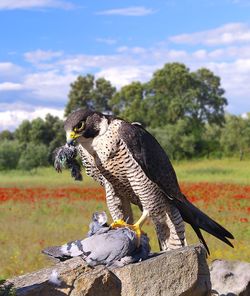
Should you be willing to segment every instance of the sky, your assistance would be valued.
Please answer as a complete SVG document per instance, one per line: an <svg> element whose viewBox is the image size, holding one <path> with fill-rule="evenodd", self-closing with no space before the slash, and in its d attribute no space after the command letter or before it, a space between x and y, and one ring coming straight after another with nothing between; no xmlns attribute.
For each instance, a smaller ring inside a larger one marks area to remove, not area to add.
<svg viewBox="0 0 250 296"><path fill-rule="evenodd" d="M243 114L250 111L250 0L134 0L0 0L0 130L8 129L13 130L25 119L42 118L48 113L62 117L70 86L78 75L94 74L97 78L104 77L112 82L118 89L133 81L147 82L151 77L154 71L162 67L165 63L174 62L184 63L192 72L204 66L221 77L221 83L226 92L225 96L228 100L226 111L235 114Z"/></svg>

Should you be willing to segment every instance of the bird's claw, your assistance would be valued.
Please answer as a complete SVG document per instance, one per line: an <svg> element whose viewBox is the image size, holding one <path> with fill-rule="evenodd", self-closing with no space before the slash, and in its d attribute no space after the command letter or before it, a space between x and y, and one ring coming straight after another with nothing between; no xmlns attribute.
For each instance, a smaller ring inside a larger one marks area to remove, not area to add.
<svg viewBox="0 0 250 296"><path fill-rule="evenodd" d="M115 220L111 225L110 224L111 228L119 228L126 227L130 229L136 233L137 239L137 247L139 247L140 246L140 242L141 236L143 232L140 227L139 224L136 223L132 225L127 223L123 220L121 219L117 219L119 220Z"/></svg>

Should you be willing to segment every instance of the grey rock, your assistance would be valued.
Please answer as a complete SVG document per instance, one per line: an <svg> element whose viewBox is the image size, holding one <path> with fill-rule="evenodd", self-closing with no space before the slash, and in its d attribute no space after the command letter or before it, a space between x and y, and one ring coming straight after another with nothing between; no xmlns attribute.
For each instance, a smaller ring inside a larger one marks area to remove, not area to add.
<svg viewBox="0 0 250 296"><path fill-rule="evenodd" d="M209 271L206 261L206 251L200 246L190 246L175 250L174 250L159 254L152 258L142 262L125 266L121 269L117 269L113 270L114 274L121 280L122 286L121 295L124 296L175 296L179 295L184 296L193 296L210 295L211 285Z"/></svg>
<svg viewBox="0 0 250 296"><path fill-rule="evenodd" d="M75 258L59 263L52 267L39 270L39 271L13 278L6 281L2 287L0 287L1 295L9 295L4 293L4 290L9 290L10 288L17 293L12 295L23 296L48 296L53 295L57 296L68 295L74 296L79 295L97 296L99 295L108 296L112 295L116 296L120 295L121 288L119 279L108 270L102 267L91 268L79 257L75 257Z"/></svg>
<svg viewBox="0 0 250 296"><path fill-rule="evenodd" d="M16 295L24 296L67 295L75 296L79 295L98 296L104 296L108 295L113 296L175 296L179 295L184 296L193 296L210 295L211 288L209 270L206 261L206 253L202 246L191 246L163 253L155 254L151 258L144 261L133 264L126 265L125 267L108 269L106 267L100 266L93 268L89 267L80 257L76 257L63 262L58 263L50 268L43 269L33 273L7 280L2 288L2 291L11 286L16 290Z"/></svg>
<svg viewBox="0 0 250 296"><path fill-rule="evenodd" d="M228 296L250 296L250 263L245 262L235 261L216 260L212 262L210 267L211 281L212 285L213 295Z"/></svg>

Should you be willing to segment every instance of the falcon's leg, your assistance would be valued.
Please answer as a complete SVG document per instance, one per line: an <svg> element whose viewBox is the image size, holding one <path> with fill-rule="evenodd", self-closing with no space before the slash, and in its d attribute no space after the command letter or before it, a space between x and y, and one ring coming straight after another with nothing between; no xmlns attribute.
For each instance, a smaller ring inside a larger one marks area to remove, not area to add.
<svg viewBox="0 0 250 296"><path fill-rule="evenodd" d="M121 220L125 221L129 223L133 223L133 214L130 201L127 199L122 198L118 197L112 185L107 181L105 183L106 197L107 205L113 220L115 221L117 220Z"/></svg>
<svg viewBox="0 0 250 296"><path fill-rule="evenodd" d="M161 250L166 250L177 249L187 245L185 234L185 227L184 222L177 208L169 204L167 210L162 213L156 217L152 216L152 219L155 225L158 238L159 240Z"/></svg>

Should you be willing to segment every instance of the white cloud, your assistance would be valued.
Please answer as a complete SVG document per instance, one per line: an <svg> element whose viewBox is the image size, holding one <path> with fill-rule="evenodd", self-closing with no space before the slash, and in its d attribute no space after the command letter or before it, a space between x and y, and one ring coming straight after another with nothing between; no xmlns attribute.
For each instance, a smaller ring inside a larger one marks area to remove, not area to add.
<svg viewBox="0 0 250 296"><path fill-rule="evenodd" d="M172 42L180 44L203 44L208 46L225 45L236 43L249 42L250 40L250 27L243 23L230 23L220 27L210 30L199 32L188 34L183 34L170 37L169 40Z"/></svg>
<svg viewBox="0 0 250 296"><path fill-rule="evenodd" d="M4 80L8 79L12 79L18 77L19 77L23 70L21 67L10 62L0 62L0 79L3 78Z"/></svg>
<svg viewBox="0 0 250 296"><path fill-rule="evenodd" d="M140 81L144 82L150 79L153 70L152 66L149 66L140 65L136 66L124 66L118 67L120 66L108 68L102 70L96 74L96 77L103 77L108 80L109 80L118 88L119 88L134 81Z"/></svg>
<svg viewBox="0 0 250 296"><path fill-rule="evenodd" d="M60 118L63 118L64 110L62 109L51 108L45 107L24 106L23 104L8 104L10 105L3 104L5 105L0 104L0 131L6 129L10 130L14 130L23 120L32 120L38 117L45 118L45 116L49 113Z"/></svg>
<svg viewBox="0 0 250 296"><path fill-rule="evenodd" d="M136 6L132 7L122 8L106 10L97 12L96 14L103 15L112 15L129 16L144 16L149 15L155 13L155 12L153 9L144 7L142 6Z"/></svg>
<svg viewBox="0 0 250 296"><path fill-rule="evenodd" d="M10 62L4 62L0 63L0 72L6 72L4 73L9 72L16 71L18 70L19 72L20 68L20 67Z"/></svg>
<svg viewBox="0 0 250 296"><path fill-rule="evenodd" d="M136 60L133 56L120 54L106 55L87 55L81 54L79 55L71 56L63 59L58 62L55 66L57 67L61 67L64 72L67 73L75 73L77 72L83 74L89 71L92 73L98 71L98 69L108 68L110 67L119 65L122 66L130 64L135 64Z"/></svg>
<svg viewBox="0 0 250 296"><path fill-rule="evenodd" d="M194 58L199 59L206 59L207 57L207 51L203 49L199 50L198 50L193 53Z"/></svg>
<svg viewBox="0 0 250 296"><path fill-rule="evenodd" d="M222 63L210 63L206 65L208 67L218 75L222 78L222 84L225 89L230 96L235 99L235 102L240 99L245 98L245 104L247 105L248 100L250 105L249 95L250 93L250 86L249 82L250 76L250 59L238 59L230 63L220 62Z"/></svg>
<svg viewBox="0 0 250 296"><path fill-rule="evenodd" d="M60 101L66 103L68 93L69 91L71 81L72 83L76 79L76 75L72 74L67 74L59 73L55 71L39 72L27 75L24 80L23 84L25 88L30 91L30 96L34 96L40 100L48 101L48 98L52 102L56 102Z"/></svg>
<svg viewBox="0 0 250 296"><path fill-rule="evenodd" d="M66 1L58 0L1 0L0 3L0 10L7 10L22 9L41 8L45 8L47 7L52 8L56 8L69 9L74 7L75 6L71 3Z"/></svg>
<svg viewBox="0 0 250 296"><path fill-rule="evenodd" d="M23 89L23 88L22 84L10 82L2 82L4 83L0 83L0 92L3 91L17 91Z"/></svg>
<svg viewBox="0 0 250 296"><path fill-rule="evenodd" d="M38 50L30 52L26 52L24 55L25 58L28 62L36 64L40 62L49 61L55 58L61 57L63 54L63 52L61 51L49 51L51 50L46 51L39 49Z"/></svg>

